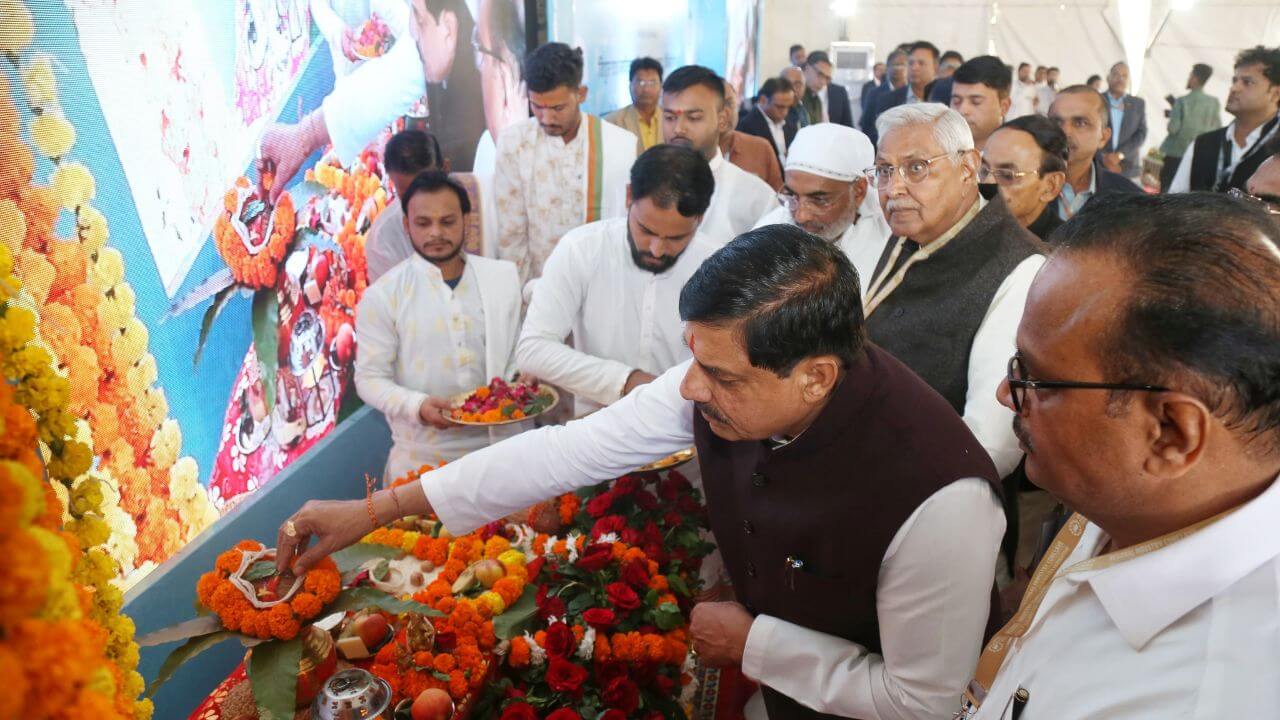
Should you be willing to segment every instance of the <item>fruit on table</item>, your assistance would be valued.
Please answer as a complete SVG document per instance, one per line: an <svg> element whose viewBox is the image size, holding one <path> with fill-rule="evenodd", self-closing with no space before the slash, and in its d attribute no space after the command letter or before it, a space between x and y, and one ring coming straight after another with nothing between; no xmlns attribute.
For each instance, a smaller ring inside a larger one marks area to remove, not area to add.
<svg viewBox="0 0 1280 720"><path fill-rule="evenodd" d="M412 704L411 714L412 720L449 720L452 716L454 709L453 701L447 692L438 688L428 688L418 695Z"/></svg>
<svg viewBox="0 0 1280 720"><path fill-rule="evenodd" d="M505 576L505 568L500 562L494 559L485 559L476 563L474 567L475 576L486 589L492 588L494 584Z"/></svg>
<svg viewBox="0 0 1280 720"><path fill-rule="evenodd" d="M377 612L358 619L352 624L355 635L359 637L366 648L373 649L385 639L390 625L385 617Z"/></svg>

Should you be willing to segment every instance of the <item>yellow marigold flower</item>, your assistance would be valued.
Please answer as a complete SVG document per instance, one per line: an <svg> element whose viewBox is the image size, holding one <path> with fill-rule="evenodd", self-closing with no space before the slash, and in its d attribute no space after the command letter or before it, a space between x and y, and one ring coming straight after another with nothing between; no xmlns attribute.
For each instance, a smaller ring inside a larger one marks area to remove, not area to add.
<svg viewBox="0 0 1280 720"><path fill-rule="evenodd" d="M477 603L485 605L489 610L491 616L496 616L505 611L506 605L501 596L494 591L490 590L482 593L476 600Z"/></svg>
<svg viewBox="0 0 1280 720"><path fill-rule="evenodd" d="M8 252L7 267L0 266L0 276L9 275L12 270L12 255L17 253L21 249L27 230L26 216L12 199L0 199L0 245L3 245Z"/></svg>
<svg viewBox="0 0 1280 720"><path fill-rule="evenodd" d="M93 671L88 680L85 687L89 690L110 697L114 697L116 690L116 686L115 681L110 672L105 666L100 666Z"/></svg>
<svg viewBox="0 0 1280 720"><path fill-rule="evenodd" d="M114 585L109 583L98 587L93 599L95 608L104 615L109 616L113 616L118 614L123 606L123 595L119 588Z"/></svg>
<svg viewBox="0 0 1280 720"><path fill-rule="evenodd" d="M83 547L90 548L100 545L106 542L110 536L110 528L102 518L94 513L75 519L69 524L67 529L77 536Z"/></svg>
<svg viewBox="0 0 1280 720"><path fill-rule="evenodd" d="M101 586L118 576L116 562L102 548L91 547L81 558L73 573L73 577L84 586Z"/></svg>
<svg viewBox="0 0 1280 720"><path fill-rule="evenodd" d="M177 461L182 442L182 436L180 428L176 420L170 419L165 419L152 437L150 445L150 458L154 467L164 469L171 467ZM186 497L181 494L174 497Z"/></svg>
<svg viewBox="0 0 1280 720"><path fill-rule="evenodd" d="M149 699L139 699L134 706L134 720L152 720L154 709L153 701ZM136 694L129 694L128 697L136 697ZM137 692L141 694L141 687ZM139 679L142 676L138 675ZM137 673L132 674L137 675Z"/></svg>
<svg viewBox="0 0 1280 720"><path fill-rule="evenodd" d="M127 371L128 367L139 361L147 351L149 332L145 325L135 317L129 319L118 334L112 338L111 345L112 358L116 365L116 370Z"/></svg>
<svg viewBox="0 0 1280 720"><path fill-rule="evenodd" d="M62 163L52 172L51 183L55 196L65 209L73 211L78 207L94 197L96 190L96 185L94 177L87 167L80 163Z"/></svg>
<svg viewBox="0 0 1280 720"><path fill-rule="evenodd" d="M104 246L109 236L109 227L105 216L96 208L90 205L80 205L77 212L77 227L79 239L84 245L86 252L96 253Z"/></svg>
<svg viewBox="0 0 1280 720"><path fill-rule="evenodd" d="M526 558L523 552L513 549L509 549L499 555L497 559L505 566L509 567L514 566L523 567L526 563Z"/></svg>
<svg viewBox="0 0 1280 720"><path fill-rule="evenodd" d="M86 445L76 442L65 442L60 453L54 453L47 464L50 476L58 480L71 481L81 476L90 469L93 459L92 453ZM74 423L64 414L67 419L67 431L60 430L60 437L65 437L74 431Z"/></svg>
<svg viewBox="0 0 1280 720"><path fill-rule="evenodd" d="M37 150L43 155L50 158L61 158L69 151L76 141L76 132L74 126L60 114L47 112L35 117L30 126L30 131L33 142Z"/></svg>
<svg viewBox="0 0 1280 720"><path fill-rule="evenodd" d="M75 591L75 586L65 581L58 583L51 583L48 595L44 605L38 614L39 618L48 620L66 618L78 618L83 615L77 595Z"/></svg>
<svg viewBox="0 0 1280 720"><path fill-rule="evenodd" d="M25 308L15 306L11 304L0 308L0 351L12 353L30 342L34 334L36 317L33 313Z"/></svg>
<svg viewBox="0 0 1280 720"><path fill-rule="evenodd" d="M26 527L43 511L45 500L38 481L26 467L19 463L10 461L0 461L0 519L4 520L3 528Z"/></svg>
<svg viewBox="0 0 1280 720"><path fill-rule="evenodd" d="M51 56L44 54L29 62L23 71L22 76L28 102L32 107L44 108L56 104L58 99L56 78L54 74Z"/></svg>
<svg viewBox="0 0 1280 720"><path fill-rule="evenodd" d="M154 428L159 426L167 417L169 413L169 408L165 394L161 387L150 387L144 394L141 404L141 412L142 421L147 428Z"/></svg>
<svg viewBox="0 0 1280 720"><path fill-rule="evenodd" d="M123 258L120 252L114 248L105 247L97 251L95 259L91 266L91 277L104 291L112 288L122 281L124 276L124 265Z"/></svg>
<svg viewBox="0 0 1280 720"><path fill-rule="evenodd" d="M70 511L75 517L80 517L90 513L97 513L101 511L104 500L102 483L98 478L86 477L76 483L71 492L70 499Z"/></svg>
<svg viewBox="0 0 1280 720"><path fill-rule="evenodd" d="M136 293L128 282L121 281L106 292L99 306L99 319L107 327L114 329L123 328L135 314Z"/></svg>
<svg viewBox="0 0 1280 720"><path fill-rule="evenodd" d="M140 361L126 371L126 386L133 397L139 397L157 381L158 375L155 359L151 354L147 352Z"/></svg>
<svg viewBox="0 0 1280 720"><path fill-rule="evenodd" d="M31 43L35 30L32 15L23 2L19 0L0 0L0 17L5 18L0 24L0 53L15 55L21 52Z"/></svg>

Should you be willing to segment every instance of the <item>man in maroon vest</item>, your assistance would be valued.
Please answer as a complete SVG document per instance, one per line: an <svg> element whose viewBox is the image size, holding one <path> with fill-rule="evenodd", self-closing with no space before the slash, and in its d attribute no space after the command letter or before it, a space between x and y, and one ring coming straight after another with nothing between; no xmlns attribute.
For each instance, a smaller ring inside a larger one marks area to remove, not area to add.
<svg viewBox="0 0 1280 720"><path fill-rule="evenodd" d="M791 225L771 225L742 235L705 261L681 292L680 308L693 358L586 419L519 435L425 475L420 483L374 494L371 507L364 502L309 503L280 529L281 565L304 549L313 534L319 542L296 559L302 568L369 531L371 510L379 523L434 510L453 533L461 533L546 498L616 476L695 443L698 449L711 522L735 589L737 602L702 603L694 608L691 630L695 652L708 665L738 665L763 687L769 718L937 718L953 710L972 671L989 619L996 553L1004 527L993 463L949 403L894 357L866 340L856 272L840 249Z"/></svg>

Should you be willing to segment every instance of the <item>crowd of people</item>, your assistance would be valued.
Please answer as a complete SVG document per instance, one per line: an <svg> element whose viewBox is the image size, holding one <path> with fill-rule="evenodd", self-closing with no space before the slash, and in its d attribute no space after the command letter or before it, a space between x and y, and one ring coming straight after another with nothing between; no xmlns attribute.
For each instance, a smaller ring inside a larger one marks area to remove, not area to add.
<svg viewBox="0 0 1280 720"><path fill-rule="evenodd" d="M366 502L309 502L281 527L279 561L305 568L370 531L369 524L432 511L458 534L558 494L614 477L692 445L721 564L710 563L690 630L700 663L736 667L762 687L756 711L770 718L972 718L1273 717L1280 713L1280 534L1280 240L1280 49L1255 47L1239 53L1225 107L1233 122L1218 128L1217 102L1202 90L1213 69L1198 64L1169 114L1164 195L1138 187L1147 128L1143 100L1129 94L1129 68L1117 62L1104 82L1059 87L1058 68L1012 67L993 55L965 59L922 40L892 50L856 99L834 82L830 55L794 46L787 69L762 83L748 105L712 69L637 59L630 67L632 104L603 118L584 112L583 53L557 42L531 50L521 67L532 117L502 130L495 148L496 260L465 251L474 192L452 177L433 137L411 129L388 142L385 158L399 201L368 237L371 285L358 309L355 383L361 398L387 415L394 440L386 478L446 459L419 482L378 491ZM577 419L523 431L459 427L441 417L452 396L518 373L562 388Z"/></svg>

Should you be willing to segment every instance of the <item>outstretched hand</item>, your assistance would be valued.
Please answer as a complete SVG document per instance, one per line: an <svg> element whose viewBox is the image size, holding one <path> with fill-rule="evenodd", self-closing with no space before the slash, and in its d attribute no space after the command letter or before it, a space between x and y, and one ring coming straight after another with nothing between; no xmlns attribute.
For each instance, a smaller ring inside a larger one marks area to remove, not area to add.
<svg viewBox="0 0 1280 720"><path fill-rule="evenodd" d="M276 561L279 572L291 569L296 574L304 573L325 557L353 544L377 527L404 517L431 514L431 508L421 483L410 483L399 487L381 490L373 494L370 500L350 500L346 501L316 500L309 501L297 512L283 523L278 532Z"/></svg>

